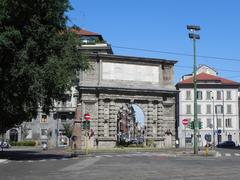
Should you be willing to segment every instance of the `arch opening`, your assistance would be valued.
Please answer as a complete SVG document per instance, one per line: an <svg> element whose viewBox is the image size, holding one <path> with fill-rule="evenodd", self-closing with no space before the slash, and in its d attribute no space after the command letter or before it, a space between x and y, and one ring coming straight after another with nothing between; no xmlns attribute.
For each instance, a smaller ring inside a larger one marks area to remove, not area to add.
<svg viewBox="0 0 240 180"><path fill-rule="evenodd" d="M117 146L127 146L133 144L142 144L143 146L144 140L144 113L142 109L136 104L126 104L121 107L120 108L117 115Z"/></svg>

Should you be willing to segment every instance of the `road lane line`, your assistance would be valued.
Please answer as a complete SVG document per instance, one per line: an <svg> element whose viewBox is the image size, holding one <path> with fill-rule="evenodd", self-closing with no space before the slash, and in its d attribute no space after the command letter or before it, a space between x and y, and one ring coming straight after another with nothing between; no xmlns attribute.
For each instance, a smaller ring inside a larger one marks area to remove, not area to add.
<svg viewBox="0 0 240 180"><path fill-rule="evenodd" d="M101 155L104 157L112 157L114 156L108 155Z"/></svg>
<svg viewBox="0 0 240 180"><path fill-rule="evenodd" d="M225 153L226 158L227 157L230 157L232 155L229 153Z"/></svg>

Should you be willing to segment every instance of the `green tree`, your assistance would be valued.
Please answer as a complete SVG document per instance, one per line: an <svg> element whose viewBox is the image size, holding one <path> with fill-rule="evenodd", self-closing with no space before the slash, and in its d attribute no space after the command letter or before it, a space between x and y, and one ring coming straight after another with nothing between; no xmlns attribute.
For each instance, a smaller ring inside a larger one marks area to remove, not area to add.
<svg viewBox="0 0 240 180"><path fill-rule="evenodd" d="M68 136L69 143L70 141L71 136L72 138L73 128L72 124L68 123L61 124L63 125L63 136L64 134L67 138Z"/></svg>
<svg viewBox="0 0 240 180"><path fill-rule="evenodd" d="M76 78L76 73L81 69L88 69L89 65L86 59L82 57L78 49L80 42L78 36L68 30L66 23L68 19L66 15L67 11L71 10L69 0L0 0L0 82L1 86L0 91L0 131L2 132L16 125L22 124L21 122L29 120L36 115L37 110L40 104L46 114L53 106L53 100L60 100L62 95L70 87Z"/></svg>

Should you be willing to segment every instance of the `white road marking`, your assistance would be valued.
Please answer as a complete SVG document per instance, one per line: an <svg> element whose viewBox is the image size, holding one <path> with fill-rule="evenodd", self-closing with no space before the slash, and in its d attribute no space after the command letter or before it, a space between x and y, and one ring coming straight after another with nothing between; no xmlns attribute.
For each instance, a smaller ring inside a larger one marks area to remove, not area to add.
<svg viewBox="0 0 240 180"><path fill-rule="evenodd" d="M111 155L103 155L103 157L114 157Z"/></svg>
<svg viewBox="0 0 240 180"><path fill-rule="evenodd" d="M57 161L57 159L48 159L51 161Z"/></svg>
<svg viewBox="0 0 240 180"><path fill-rule="evenodd" d="M216 157L221 157L223 155L221 153L217 152L216 155Z"/></svg>
<svg viewBox="0 0 240 180"><path fill-rule="evenodd" d="M79 157L73 157L75 158L71 158L75 160L79 159Z"/></svg>
<svg viewBox="0 0 240 180"><path fill-rule="evenodd" d="M0 163L6 163L8 160L9 159L0 159Z"/></svg>
<svg viewBox="0 0 240 180"><path fill-rule="evenodd" d="M124 157L121 155L115 155L118 157Z"/></svg>
<svg viewBox="0 0 240 180"><path fill-rule="evenodd" d="M226 158L227 157L230 157L232 155L229 153L225 153Z"/></svg>
<svg viewBox="0 0 240 180"><path fill-rule="evenodd" d="M235 156L240 156L240 154L238 153L234 153Z"/></svg>
<svg viewBox="0 0 240 180"><path fill-rule="evenodd" d="M85 160L84 160L72 165L66 167L60 170L61 171L74 171L78 172L79 170L84 169L92 165L93 164L94 164L102 158L89 158Z"/></svg>

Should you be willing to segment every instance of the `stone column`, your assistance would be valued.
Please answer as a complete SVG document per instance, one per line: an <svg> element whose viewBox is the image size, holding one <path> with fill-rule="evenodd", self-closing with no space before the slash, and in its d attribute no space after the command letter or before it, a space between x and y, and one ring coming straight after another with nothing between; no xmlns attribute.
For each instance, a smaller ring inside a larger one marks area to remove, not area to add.
<svg viewBox="0 0 240 180"><path fill-rule="evenodd" d="M109 108L109 137L115 139L117 131L116 133L116 124L117 126L116 117L116 108L115 103L112 99L112 101L110 101Z"/></svg>
<svg viewBox="0 0 240 180"><path fill-rule="evenodd" d="M73 131L72 135L75 136L76 136L75 144L74 146L79 149L80 147L81 149L82 143L82 130L81 123L82 123L80 119L81 117L81 106L82 105L78 104L76 109L74 123Z"/></svg>
<svg viewBox="0 0 240 180"><path fill-rule="evenodd" d="M98 130L97 137L104 137L104 101L101 99L100 98L98 105Z"/></svg>
<svg viewBox="0 0 240 180"><path fill-rule="evenodd" d="M162 102L159 102L157 106L157 136L163 138L164 134L163 129L163 107Z"/></svg>
<svg viewBox="0 0 240 180"><path fill-rule="evenodd" d="M148 102L147 117L147 137L153 137L153 126L152 128L153 124L153 105L152 101L150 101Z"/></svg>

